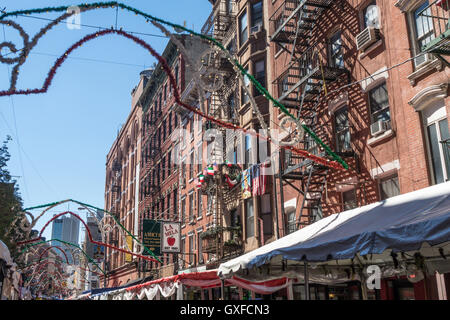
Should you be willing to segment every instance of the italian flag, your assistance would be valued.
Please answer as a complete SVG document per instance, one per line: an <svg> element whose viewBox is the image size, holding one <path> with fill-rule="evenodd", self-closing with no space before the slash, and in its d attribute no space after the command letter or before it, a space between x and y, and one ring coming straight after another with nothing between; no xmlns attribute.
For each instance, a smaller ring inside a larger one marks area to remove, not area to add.
<svg viewBox="0 0 450 320"><path fill-rule="evenodd" d="M200 174L199 177L199 181L200 183L204 182L205 176L202 174Z"/></svg>
<svg viewBox="0 0 450 320"><path fill-rule="evenodd" d="M212 166L211 166L207 168L207 171L208 175L214 175L214 170Z"/></svg>
<svg viewBox="0 0 450 320"><path fill-rule="evenodd" d="M226 176L226 181L229 187L231 188L235 186L238 182L237 180L239 179L231 180L230 177Z"/></svg>

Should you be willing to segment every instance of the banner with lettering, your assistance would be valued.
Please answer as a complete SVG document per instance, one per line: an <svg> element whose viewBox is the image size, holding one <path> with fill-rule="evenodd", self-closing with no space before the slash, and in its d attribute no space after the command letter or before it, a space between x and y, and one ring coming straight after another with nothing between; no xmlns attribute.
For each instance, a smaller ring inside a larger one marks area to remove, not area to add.
<svg viewBox="0 0 450 320"><path fill-rule="evenodd" d="M159 221L148 219L144 219L142 224L143 230L143 245L153 252L157 256L161 256L161 224ZM142 255L151 255L145 249Z"/></svg>
<svg viewBox="0 0 450 320"><path fill-rule="evenodd" d="M181 233L181 224L178 222L162 222L162 234L161 247L161 251L165 253L180 253Z"/></svg>

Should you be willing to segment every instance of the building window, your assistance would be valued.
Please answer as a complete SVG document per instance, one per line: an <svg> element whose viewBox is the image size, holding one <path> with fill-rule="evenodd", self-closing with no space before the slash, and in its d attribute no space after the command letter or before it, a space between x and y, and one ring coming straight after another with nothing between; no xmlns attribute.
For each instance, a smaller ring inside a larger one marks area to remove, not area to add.
<svg viewBox="0 0 450 320"><path fill-rule="evenodd" d="M357 190L353 189L342 193L343 202L344 210L349 210L357 207L356 192L356 191Z"/></svg>
<svg viewBox="0 0 450 320"><path fill-rule="evenodd" d="M197 191L197 217L198 219L202 217L202 194L200 190L198 193Z"/></svg>
<svg viewBox="0 0 450 320"><path fill-rule="evenodd" d="M179 69L178 65L176 65L175 70L175 77L177 87L178 85L178 77L179 79L178 72L179 74Z"/></svg>
<svg viewBox="0 0 450 320"><path fill-rule="evenodd" d="M329 48L330 66L336 68L344 68L344 62L342 48L341 31L340 31L336 33L330 38L329 44Z"/></svg>
<svg viewBox="0 0 450 320"><path fill-rule="evenodd" d="M397 175L389 177L381 179L380 179L379 183L380 195L380 199L383 200L396 196L400 194L400 190L399 186L398 177Z"/></svg>
<svg viewBox="0 0 450 320"><path fill-rule="evenodd" d="M171 175L172 163L172 158L171 160L172 155L172 151L170 151L168 152L167 161L167 175L169 176Z"/></svg>
<svg viewBox="0 0 450 320"><path fill-rule="evenodd" d="M202 152L203 152L202 148L202 144L199 144L197 147L197 172L200 173L202 172Z"/></svg>
<svg viewBox="0 0 450 320"><path fill-rule="evenodd" d="M177 206L178 205L177 198L177 190L175 190L173 194L173 199L174 197L173 204L173 211L174 217L173 219L174 221L178 219L178 215Z"/></svg>
<svg viewBox="0 0 450 320"><path fill-rule="evenodd" d="M194 152L193 150L190 154L190 163L189 167L190 175L190 180L194 179L194 167L195 161L194 156L195 158Z"/></svg>
<svg viewBox="0 0 450 320"><path fill-rule="evenodd" d="M295 209L293 210L288 211L290 212L286 212L286 214L287 220L286 218L287 227L286 229L288 234L295 232L297 229L296 214Z"/></svg>
<svg viewBox="0 0 450 320"><path fill-rule="evenodd" d="M190 142L192 142L194 138L194 121L193 117L191 117L189 122L190 124Z"/></svg>
<svg viewBox="0 0 450 320"><path fill-rule="evenodd" d="M235 96L233 92L228 98L229 113L228 116L230 120L237 120L236 117L236 109Z"/></svg>
<svg viewBox="0 0 450 320"><path fill-rule="evenodd" d="M181 201L181 223L184 224L185 224L185 220L186 206L186 198L184 197Z"/></svg>
<svg viewBox="0 0 450 320"><path fill-rule="evenodd" d="M248 168L253 163L252 160L252 138L250 135L246 135L245 138L245 168Z"/></svg>
<svg viewBox="0 0 450 320"><path fill-rule="evenodd" d="M188 254L189 260L189 264L191 264L192 265L194 261L193 260L193 253L195 249L194 243L195 245L194 239L194 235L189 235L189 250Z"/></svg>
<svg viewBox="0 0 450 320"><path fill-rule="evenodd" d="M189 193L189 220L190 222L194 220L194 194L193 191L190 195Z"/></svg>
<svg viewBox="0 0 450 320"><path fill-rule="evenodd" d="M234 54L236 53L236 38L234 37L230 42L226 48L229 53L233 55Z"/></svg>
<svg viewBox="0 0 450 320"><path fill-rule="evenodd" d="M429 6L429 1L425 1L424 3L417 8L414 12L414 17L415 33L416 41L418 48L417 53L421 52L422 47L427 44L435 38L433 26L433 21L431 17L431 8L429 8L422 13L422 15L419 15L425 8Z"/></svg>
<svg viewBox="0 0 450 320"><path fill-rule="evenodd" d="M228 14L232 14L233 8L233 0L227 0L227 12Z"/></svg>
<svg viewBox="0 0 450 320"><path fill-rule="evenodd" d="M236 227L240 225L240 217L239 217L237 209L234 209L230 211L230 222L232 227Z"/></svg>
<svg viewBox="0 0 450 320"><path fill-rule="evenodd" d="M375 1L372 1L364 8L363 13L363 23L364 29L368 27L371 27L379 29L380 28L379 17L379 11Z"/></svg>
<svg viewBox="0 0 450 320"><path fill-rule="evenodd" d="M369 91L369 102L371 114L371 124L372 124L380 120L386 121L390 121L390 117L389 102L387 89L386 86L386 82L380 85Z"/></svg>
<svg viewBox="0 0 450 320"><path fill-rule="evenodd" d="M202 241L201 234L203 232L198 232L197 234L198 248L198 263L201 264L204 262L203 259Z"/></svg>
<svg viewBox="0 0 450 320"><path fill-rule="evenodd" d="M244 104L248 102L250 98L249 97L246 90L243 89L245 88L241 88L241 98L242 104ZM248 88L249 88L250 84L250 80L248 76L246 75L244 75L244 86ZM244 69L248 72L248 68Z"/></svg>
<svg viewBox="0 0 450 320"><path fill-rule="evenodd" d="M262 1L261 1L251 4L251 33L256 32L256 31L258 27L262 27L263 23L263 14Z"/></svg>
<svg viewBox="0 0 450 320"><path fill-rule="evenodd" d="M288 80L289 76L288 74L284 76L280 82L279 89L279 95L280 97L284 95L289 89L289 85Z"/></svg>
<svg viewBox="0 0 450 320"><path fill-rule="evenodd" d="M166 120L164 120L162 125L163 129L162 128L163 132L163 139L165 142L166 138L166 130L167 132L166 127Z"/></svg>
<svg viewBox="0 0 450 320"><path fill-rule="evenodd" d="M254 215L253 200L252 198L245 200L246 210L246 236L247 238L254 237L255 233Z"/></svg>
<svg viewBox="0 0 450 320"><path fill-rule="evenodd" d="M197 121L197 128L198 134L201 134L202 130L202 117L199 115L198 114Z"/></svg>
<svg viewBox="0 0 450 320"><path fill-rule="evenodd" d="M241 46L247 41L248 37L248 26L247 13L245 10L244 12L239 19L240 23L240 42L239 42Z"/></svg>
<svg viewBox="0 0 450 320"><path fill-rule="evenodd" d="M435 183L441 183L450 180L450 136L448 126L448 122L447 118L446 118L427 125L428 144L429 142L430 156L432 167L433 179Z"/></svg>
<svg viewBox="0 0 450 320"><path fill-rule="evenodd" d="M335 114L335 125L336 147L336 152L346 152L351 150L351 146L350 141L351 141L348 114L348 108L346 107L338 110Z"/></svg>
<svg viewBox="0 0 450 320"><path fill-rule="evenodd" d="M170 192L167 196L167 208L166 219L170 219L171 221L171 211Z"/></svg>
<svg viewBox="0 0 450 320"><path fill-rule="evenodd" d="M165 168L166 162L165 156L162 160L162 181L166 180L165 179L166 168L167 170L166 166Z"/></svg>
<svg viewBox="0 0 450 320"><path fill-rule="evenodd" d="M265 86L265 61L263 60L259 60L261 61L257 61L254 66L255 70L255 78L264 88ZM262 94L255 86L255 90L254 95L257 96Z"/></svg>

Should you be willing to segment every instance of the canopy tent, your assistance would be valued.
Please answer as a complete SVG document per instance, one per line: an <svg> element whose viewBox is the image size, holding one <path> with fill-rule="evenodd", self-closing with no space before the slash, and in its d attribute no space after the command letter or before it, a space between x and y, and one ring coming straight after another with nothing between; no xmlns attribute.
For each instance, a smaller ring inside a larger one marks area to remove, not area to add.
<svg viewBox="0 0 450 320"><path fill-rule="evenodd" d="M394 197L382 201L329 216L269 244L220 265L218 269L218 275L222 277L228 277L240 270L263 266L269 262L273 262L275 258L279 261L285 260L320 262L347 260L357 258L371 254L377 255L377 259L386 260L386 253L389 249L393 252L409 252L421 249L433 248L433 246L443 244L450 241L450 182L447 182ZM437 250L429 250L431 255Z"/></svg>

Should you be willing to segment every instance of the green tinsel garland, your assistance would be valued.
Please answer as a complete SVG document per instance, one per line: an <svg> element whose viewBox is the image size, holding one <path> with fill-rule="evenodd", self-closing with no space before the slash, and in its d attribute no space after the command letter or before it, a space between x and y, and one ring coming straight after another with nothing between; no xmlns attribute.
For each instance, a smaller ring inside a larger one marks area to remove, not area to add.
<svg viewBox="0 0 450 320"><path fill-rule="evenodd" d="M180 30L182 30L206 40L210 41L223 51L227 51L221 43L214 38L198 33L183 26L169 22L145 13L132 7L126 5L115 1L109 2L100 2L88 4L81 4L77 6L81 9L90 9L110 7L114 7L116 6L144 17L148 19L153 20ZM233 62L245 77L246 75L255 86L257 90L261 93L284 113L288 116L295 120L299 120L295 116L291 114L285 106L271 96L267 90L251 75L244 68L235 58ZM59 7L49 7L38 9L21 10L5 13L0 16L0 20L8 16L16 16L22 14L57 12L66 11L71 6L61 6ZM335 153L305 125L301 125L319 145L322 146L331 157L338 162L346 169L348 169L348 165L346 163L340 156Z"/></svg>

